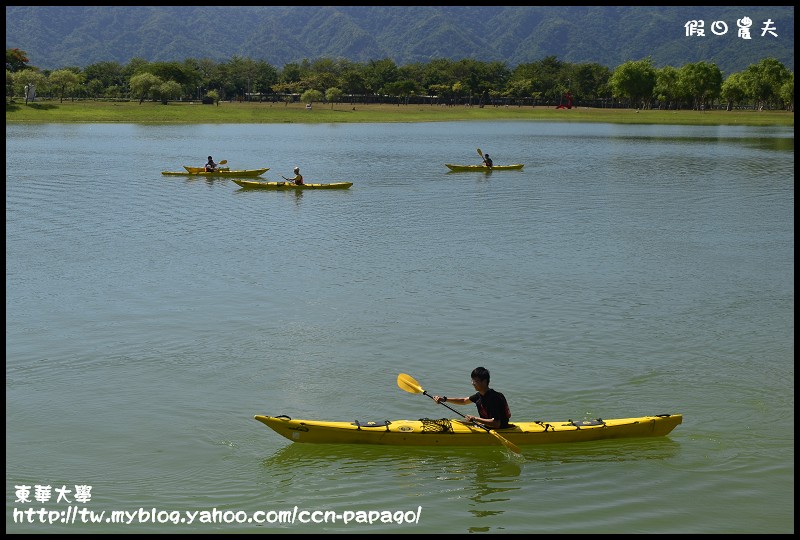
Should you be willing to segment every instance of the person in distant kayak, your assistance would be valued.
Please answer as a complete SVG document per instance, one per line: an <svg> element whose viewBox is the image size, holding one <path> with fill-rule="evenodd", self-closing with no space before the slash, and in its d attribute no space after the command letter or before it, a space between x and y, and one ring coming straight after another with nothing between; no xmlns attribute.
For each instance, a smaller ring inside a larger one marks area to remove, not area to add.
<svg viewBox="0 0 800 540"><path fill-rule="evenodd" d="M435 402L440 403L447 402L461 405L476 404L479 416L464 415L468 421L479 423L491 428L497 429L509 427L509 421L511 414L508 404L503 394L489 388L490 373L485 367L476 367L471 374L472 383L477 392L469 397L457 398L448 398L444 396L434 396Z"/></svg>
<svg viewBox="0 0 800 540"><path fill-rule="evenodd" d="M303 185L304 183L302 175L301 176L300 171L299 167L295 167L293 171L294 171L295 175L292 179L284 177L283 176L284 180L291 181L295 184L298 185Z"/></svg>
<svg viewBox="0 0 800 540"><path fill-rule="evenodd" d="M217 165L214 161L212 157L213 156L208 156L208 161L205 165L205 171L207 172L211 172L216 171L217 167Z"/></svg>
<svg viewBox="0 0 800 540"><path fill-rule="evenodd" d="M484 157L483 162L486 167L490 168L493 166L493 162L488 153L483 155L485 156Z"/></svg>

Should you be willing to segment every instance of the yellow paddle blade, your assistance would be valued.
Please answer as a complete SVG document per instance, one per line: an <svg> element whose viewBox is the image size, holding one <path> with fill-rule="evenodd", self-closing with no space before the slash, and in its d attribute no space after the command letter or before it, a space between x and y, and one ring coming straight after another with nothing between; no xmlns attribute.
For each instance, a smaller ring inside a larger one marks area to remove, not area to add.
<svg viewBox="0 0 800 540"><path fill-rule="evenodd" d="M397 376L397 383L400 388L405 391L411 393L424 393L424 390L414 378L406 374L402 373Z"/></svg>
<svg viewBox="0 0 800 540"><path fill-rule="evenodd" d="M228 160L223 160L219 162L219 165L224 165L228 163Z"/></svg>
<svg viewBox="0 0 800 540"><path fill-rule="evenodd" d="M480 148L477 148L477 152L479 156L480 155L481 158L484 158L484 156Z"/></svg>
<svg viewBox="0 0 800 540"><path fill-rule="evenodd" d="M502 444L513 452L517 454L521 454L521 450L515 444L508 440L503 437L494 430L489 430L489 433L496 437Z"/></svg>

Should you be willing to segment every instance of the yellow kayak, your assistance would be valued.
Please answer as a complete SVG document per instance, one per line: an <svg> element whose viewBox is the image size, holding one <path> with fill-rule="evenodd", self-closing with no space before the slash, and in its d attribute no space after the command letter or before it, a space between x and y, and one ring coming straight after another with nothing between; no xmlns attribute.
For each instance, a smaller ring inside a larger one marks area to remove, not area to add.
<svg viewBox="0 0 800 540"><path fill-rule="evenodd" d="M326 443L425 446L490 446L499 444L498 439L485 430L459 419L439 419L364 421L321 421L291 418L282 414L276 417L255 415L255 419L291 441L301 443ZM512 443L520 446L594 441L598 440L665 436L682 422L682 414L660 414L651 416L617 419L518 422L505 429L499 429L495 432Z"/></svg>
<svg viewBox="0 0 800 540"><path fill-rule="evenodd" d="M219 177L255 177L260 176L266 172L270 168L264 168L248 170L233 170L225 168L207 172L201 167L192 169L200 169L196 171L162 171L162 175L173 176L196 176ZM184 167L188 169L190 167Z"/></svg>
<svg viewBox="0 0 800 540"><path fill-rule="evenodd" d="M523 168L524 164L499 165L495 165L490 168L483 165L467 165L445 164L452 172L466 172L470 171L477 172L486 172L506 170L519 170Z"/></svg>
<svg viewBox="0 0 800 540"><path fill-rule="evenodd" d="M267 182L233 179L234 182L244 189L290 190L319 189L349 189L354 184L351 182L323 183L306 183L298 185L290 181L271 182Z"/></svg>

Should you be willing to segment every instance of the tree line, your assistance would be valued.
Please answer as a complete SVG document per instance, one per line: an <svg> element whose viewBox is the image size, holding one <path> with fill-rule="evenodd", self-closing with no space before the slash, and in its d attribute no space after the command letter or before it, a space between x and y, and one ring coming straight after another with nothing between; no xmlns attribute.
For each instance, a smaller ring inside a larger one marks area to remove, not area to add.
<svg viewBox="0 0 800 540"><path fill-rule="evenodd" d="M434 59L426 63L415 63L399 66L389 58L364 62L325 58L289 63L279 69L266 62L235 56L226 62L190 58L180 62L150 62L138 57L123 65L117 62L100 62L84 67L67 67L55 70L41 70L31 65L26 52L19 49L7 49L6 98L25 97L27 103L29 87L35 88L37 96L63 99L89 99L155 101L201 101L218 104L222 101L280 101L370 103L428 103L432 105L560 105L568 94L575 106L679 109L728 108L744 107L794 110L794 74L775 58L766 58L724 78L716 64L703 61L672 67L655 68L650 57L624 63L612 70L597 63L566 63L552 56L511 68L506 63L494 61Z"/></svg>

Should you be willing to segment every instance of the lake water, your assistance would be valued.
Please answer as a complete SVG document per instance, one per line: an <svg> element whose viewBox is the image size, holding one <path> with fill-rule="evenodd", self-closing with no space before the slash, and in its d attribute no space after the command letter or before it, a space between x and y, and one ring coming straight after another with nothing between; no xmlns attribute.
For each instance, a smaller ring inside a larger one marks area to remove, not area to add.
<svg viewBox="0 0 800 540"><path fill-rule="evenodd" d="M251 533L794 533L794 135L793 128L469 122L464 123L336 125L6 125L6 532L32 533L236 532ZM668 437L526 447L517 457L499 445L472 449L298 444L286 440L253 419L254 414L326 420L454 418L449 410L397 388L397 374L408 373L428 391L453 397L471 394L470 371L481 364L491 370L491 386L507 395L514 421L616 418L680 412L684 421ZM236 169L270 168L263 179L279 180L298 164L307 182L352 181L351 190L290 192L243 191L230 180L161 176L161 171L203 164L209 154ZM294 509L306 511L419 513L412 523L171 523L184 512L218 512L218 520ZM495 164L525 163L522 171L449 173L444 163L480 163L476 148L491 154ZM95 513L133 512L131 524L71 522L70 507Z"/></svg>

